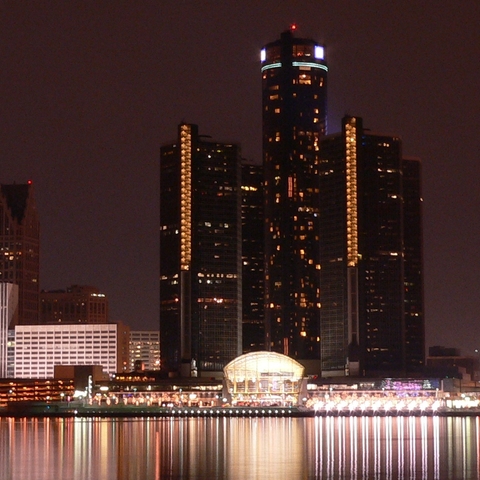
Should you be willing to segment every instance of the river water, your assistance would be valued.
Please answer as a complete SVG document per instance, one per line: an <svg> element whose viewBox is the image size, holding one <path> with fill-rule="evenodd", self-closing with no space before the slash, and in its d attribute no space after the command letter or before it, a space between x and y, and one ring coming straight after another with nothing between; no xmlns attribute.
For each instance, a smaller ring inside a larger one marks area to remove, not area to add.
<svg viewBox="0 0 480 480"><path fill-rule="evenodd" d="M243 480L250 479L419 479L480 479L480 417L318 417L314 418L167 418L123 419L42 418L26 419L0 418L0 480L84 480L219 479Z"/></svg>

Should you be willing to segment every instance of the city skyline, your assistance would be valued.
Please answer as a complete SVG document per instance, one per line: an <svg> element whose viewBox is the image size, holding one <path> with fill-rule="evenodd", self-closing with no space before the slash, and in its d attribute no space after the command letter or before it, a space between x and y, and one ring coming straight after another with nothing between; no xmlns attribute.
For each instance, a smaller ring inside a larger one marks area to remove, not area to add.
<svg viewBox="0 0 480 480"><path fill-rule="evenodd" d="M300 13L295 10L293 1L279 7L275 2L237 6L233 1L205 7L187 1L170 6L78 9L66 4L52 9L9 5L2 19L1 39L7 48L0 83L3 101L2 158L2 184L33 180L42 229L40 288L50 290L73 284L96 285L109 296L113 321L121 319L136 329L158 327L158 154L160 145L175 139L175 126L183 118L223 141L239 142L244 158L261 162L261 83L258 76L260 47L296 21L299 36L315 38L327 46L329 70L329 133L335 133L345 112L359 116L376 129L402 137L405 154L419 156L423 162L425 279L427 346L440 343L473 353L479 328L476 318L480 304L476 297L477 273L476 247L480 227L476 215L479 193L474 182L478 172L478 142L474 119L480 109L477 89L479 72L473 59L477 58L479 5L471 0L451 7L428 1L419 5L411 0L394 7L375 1L363 6L344 1L329 3L306 2Z"/></svg>

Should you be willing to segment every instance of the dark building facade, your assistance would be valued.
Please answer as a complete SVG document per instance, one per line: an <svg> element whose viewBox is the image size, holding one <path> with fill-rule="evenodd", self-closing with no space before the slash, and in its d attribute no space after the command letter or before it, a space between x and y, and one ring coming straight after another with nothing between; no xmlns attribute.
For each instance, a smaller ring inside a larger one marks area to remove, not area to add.
<svg viewBox="0 0 480 480"><path fill-rule="evenodd" d="M181 124L177 143L162 147L160 161L160 344L162 368L171 371L181 371L182 375L221 370L223 366L241 353L242 339L241 253L241 162L239 148L236 144L219 143L199 134L197 125Z"/></svg>
<svg viewBox="0 0 480 480"><path fill-rule="evenodd" d="M311 39L296 38L291 30L282 33L280 39L266 45L261 52L263 127L263 149L265 214L265 312L266 348L298 359L319 361L321 352L320 314L319 207L319 159L320 139L325 132L327 103L326 98L327 70L323 47Z"/></svg>
<svg viewBox="0 0 480 480"><path fill-rule="evenodd" d="M0 282L6 282L18 284L18 310L12 320L10 328L17 324L38 324L39 298L39 265L40 231L38 214L35 201L33 184L29 182L25 184L0 185Z"/></svg>
<svg viewBox="0 0 480 480"><path fill-rule="evenodd" d="M263 166L249 163L243 161L242 166L242 289L243 341L243 353L261 350L265 350L264 307L264 226L263 203Z"/></svg>
<svg viewBox="0 0 480 480"><path fill-rule="evenodd" d="M404 249L405 317L405 351L407 368L411 370L421 370L425 364L425 331L424 308L423 261L423 230L422 226L423 210L421 162L416 158L403 158L402 162L403 184Z"/></svg>
<svg viewBox="0 0 480 480"><path fill-rule="evenodd" d="M422 259L420 178L418 164L412 165L402 159L401 140L394 136L376 134L364 129L362 119L357 117L344 117L342 133L325 137L321 146L320 188L321 234L320 240L322 308L322 354L324 371L338 373L347 367L350 374L378 375L415 370L423 364L424 347Z"/></svg>
<svg viewBox="0 0 480 480"><path fill-rule="evenodd" d="M108 306L108 297L97 288L92 286L73 285L64 290L46 291L42 290L40 294L40 324L99 324L108 323L109 319Z"/></svg>

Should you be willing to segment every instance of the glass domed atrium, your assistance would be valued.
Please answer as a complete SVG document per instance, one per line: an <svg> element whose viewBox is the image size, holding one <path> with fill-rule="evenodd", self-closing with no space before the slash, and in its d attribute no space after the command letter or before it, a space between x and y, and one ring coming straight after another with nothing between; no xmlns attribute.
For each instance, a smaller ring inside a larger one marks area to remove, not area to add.
<svg viewBox="0 0 480 480"><path fill-rule="evenodd" d="M242 406L259 405L275 405L282 406L297 405L299 394L302 388L304 368L301 364L289 357L275 352L260 351L242 355L233 360L224 367L226 387L232 405Z"/></svg>

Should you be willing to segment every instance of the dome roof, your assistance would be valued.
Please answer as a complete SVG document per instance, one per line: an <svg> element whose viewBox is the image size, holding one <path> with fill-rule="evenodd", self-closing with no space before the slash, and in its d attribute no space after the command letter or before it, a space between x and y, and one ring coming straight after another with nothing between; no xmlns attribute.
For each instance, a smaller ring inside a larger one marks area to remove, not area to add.
<svg viewBox="0 0 480 480"><path fill-rule="evenodd" d="M245 378L257 378L264 376L279 375L277 376L287 377L293 381L303 377L304 367L299 363L293 359L280 353L263 351L244 354L236 358L224 367L225 376L229 379L242 377Z"/></svg>

